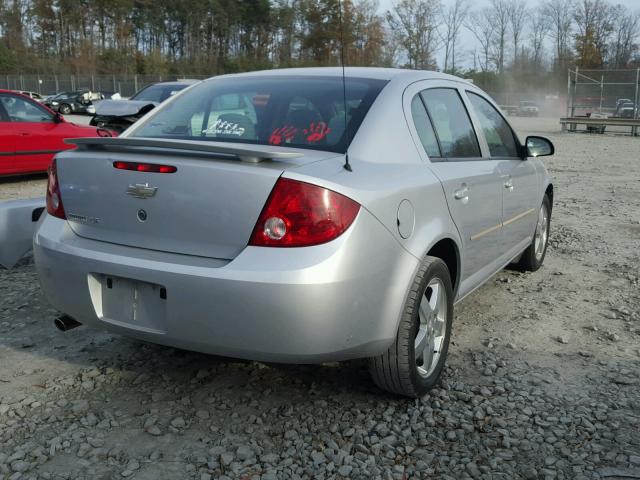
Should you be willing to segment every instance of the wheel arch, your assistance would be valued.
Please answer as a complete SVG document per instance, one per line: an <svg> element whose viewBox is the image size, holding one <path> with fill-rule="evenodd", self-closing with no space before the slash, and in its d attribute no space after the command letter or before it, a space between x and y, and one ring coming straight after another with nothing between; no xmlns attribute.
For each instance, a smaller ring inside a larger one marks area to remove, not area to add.
<svg viewBox="0 0 640 480"><path fill-rule="evenodd" d="M453 293L455 299L460 281L461 265L461 257L459 245L457 243L452 237L443 237L434 242L428 249L425 255L440 258L446 265L449 271L451 277Z"/></svg>
<svg viewBox="0 0 640 480"><path fill-rule="evenodd" d="M548 183L548 184L545 189L545 195L549 198L551 211L552 210L553 210L554 191L554 187L552 183Z"/></svg>

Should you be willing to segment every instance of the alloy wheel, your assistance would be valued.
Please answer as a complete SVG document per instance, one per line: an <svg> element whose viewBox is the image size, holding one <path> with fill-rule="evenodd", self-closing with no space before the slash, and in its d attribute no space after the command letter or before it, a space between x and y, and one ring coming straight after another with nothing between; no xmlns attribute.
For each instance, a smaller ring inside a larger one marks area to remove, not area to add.
<svg viewBox="0 0 640 480"><path fill-rule="evenodd" d="M447 332L447 304L446 291L443 282L435 276L429 283L422 297L419 308L419 325L414 344L414 348L417 371L423 377L428 377L432 374L439 362Z"/></svg>
<svg viewBox="0 0 640 480"><path fill-rule="evenodd" d="M548 211L546 205L543 204L540 209L536 228L535 237L534 249L536 260L539 261L541 260L545 250L548 239L549 221Z"/></svg>

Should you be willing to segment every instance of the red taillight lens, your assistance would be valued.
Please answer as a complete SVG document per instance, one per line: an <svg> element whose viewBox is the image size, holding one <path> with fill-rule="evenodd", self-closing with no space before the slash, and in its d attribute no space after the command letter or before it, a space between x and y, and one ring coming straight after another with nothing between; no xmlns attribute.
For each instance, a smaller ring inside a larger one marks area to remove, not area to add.
<svg viewBox="0 0 640 480"><path fill-rule="evenodd" d="M48 180L46 196L47 213L60 219L66 219L66 216L60 193L60 191L57 173L57 163L55 158L51 164L48 171Z"/></svg>
<svg viewBox="0 0 640 480"><path fill-rule="evenodd" d="M115 161L113 165L115 169L129 170L142 172L163 173L173 173L177 171L177 167L168 165L151 164L131 162Z"/></svg>
<svg viewBox="0 0 640 480"><path fill-rule="evenodd" d="M316 245L328 242L336 238L346 231L353 222L359 211L360 205L346 196L318 186L289 179L279 178L258 220L248 245L257 246L290 247L300 247Z"/></svg>

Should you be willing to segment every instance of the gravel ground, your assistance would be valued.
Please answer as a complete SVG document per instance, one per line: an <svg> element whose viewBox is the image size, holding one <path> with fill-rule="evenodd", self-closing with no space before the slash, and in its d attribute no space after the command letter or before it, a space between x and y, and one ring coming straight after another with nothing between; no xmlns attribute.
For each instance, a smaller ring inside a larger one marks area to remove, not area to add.
<svg viewBox="0 0 640 480"><path fill-rule="evenodd" d="M398 399L373 388L363 362L309 366L283 366L231 360L145 344L82 327L62 335L52 327L54 313L40 293L31 258L10 271L0 270L0 479L213 479L330 479L334 478L389 479L427 478L542 479L640 478L640 241L640 139L623 136L558 133L557 119L514 119L516 129L548 135L556 144L557 154L546 161L556 184L550 249L544 267L536 273L501 272L457 307L450 358L440 386L419 400ZM0 198L39 196L44 189L43 179L14 180L0 182Z"/></svg>

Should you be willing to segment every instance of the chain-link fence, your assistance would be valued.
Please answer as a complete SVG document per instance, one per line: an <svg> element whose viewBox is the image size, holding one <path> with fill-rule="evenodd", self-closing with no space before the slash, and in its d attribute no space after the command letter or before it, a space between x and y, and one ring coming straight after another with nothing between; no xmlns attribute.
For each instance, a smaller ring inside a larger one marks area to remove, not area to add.
<svg viewBox="0 0 640 480"><path fill-rule="evenodd" d="M196 79L208 78L204 76L151 75L150 75L0 75L0 89L36 92L42 95L49 95L61 92L87 89L93 92L108 93L118 93L124 97L129 97L142 88L149 84L164 81L172 81L185 78Z"/></svg>
<svg viewBox="0 0 640 480"><path fill-rule="evenodd" d="M580 116L587 116L594 113L604 114L610 117L639 118L640 69L630 70L585 70L577 68L569 71L568 84L567 116L571 117Z"/></svg>

